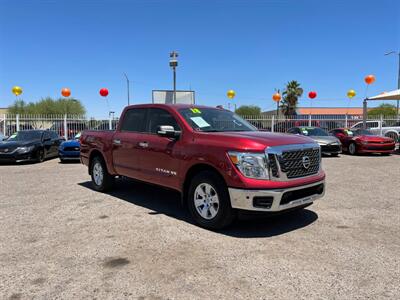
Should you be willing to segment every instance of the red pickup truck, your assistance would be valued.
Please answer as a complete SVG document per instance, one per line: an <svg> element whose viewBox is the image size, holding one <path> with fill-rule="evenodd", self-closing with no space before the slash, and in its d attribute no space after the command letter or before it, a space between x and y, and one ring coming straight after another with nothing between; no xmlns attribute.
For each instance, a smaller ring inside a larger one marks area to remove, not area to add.
<svg viewBox="0 0 400 300"><path fill-rule="evenodd" d="M249 123L230 111L218 108L186 105L146 104L128 106L123 111L116 131L84 131L80 138L81 146L81 162L88 166L94 189L103 192L112 188L115 176L123 176L173 189L179 191L195 222L201 226L212 229L219 229L228 225L233 221L239 210L265 212L277 212L303 208L324 195L325 189L325 174L321 167L321 153L319 145L308 137L264 132L259 131Z"/></svg>

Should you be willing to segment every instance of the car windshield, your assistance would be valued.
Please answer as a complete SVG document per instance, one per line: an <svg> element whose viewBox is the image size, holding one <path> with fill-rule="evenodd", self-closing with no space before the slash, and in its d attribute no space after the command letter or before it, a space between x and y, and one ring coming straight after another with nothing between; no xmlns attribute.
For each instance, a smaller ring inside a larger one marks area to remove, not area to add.
<svg viewBox="0 0 400 300"><path fill-rule="evenodd" d="M257 129L249 123L230 111L225 110L216 108L194 108L190 108L180 109L179 112L192 128L198 131L207 132L221 132L244 131L257 131Z"/></svg>
<svg viewBox="0 0 400 300"><path fill-rule="evenodd" d="M320 128L316 128L310 127L312 128L300 128L302 134L308 136L328 136L329 134L324 130Z"/></svg>
<svg viewBox="0 0 400 300"><path fill-rule="evenodd" d="M371 131L363 129L359 129L355 131L353 131L353 132L355 136L360 136L365 135L370 136L374 135Z"/></svg>
<svg viewBox="0 0 400 300"><path fill-rule="evenodd" d="M8 141L28 141L41 140L42 136L42 132L40 131L20 131L11 135L7 140Z"/></svg>

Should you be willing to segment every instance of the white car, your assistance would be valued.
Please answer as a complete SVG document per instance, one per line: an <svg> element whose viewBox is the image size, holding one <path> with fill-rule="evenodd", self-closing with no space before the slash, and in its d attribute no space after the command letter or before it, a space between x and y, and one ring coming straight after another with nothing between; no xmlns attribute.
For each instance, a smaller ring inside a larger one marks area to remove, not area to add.
<svg viewBox="0 0 400 300"><path fill-rule="evenodd" d="M366 121L366 129L370 130L374 134L392 138L393 139L397 142L399 140L400 132L400 121L396 121L393 125L395 126L388 126L383 120L383 122L374 120L375 121ZM363 128L363 122L359 122L357 123L350 128L352 129L359 129Z"/></svg>

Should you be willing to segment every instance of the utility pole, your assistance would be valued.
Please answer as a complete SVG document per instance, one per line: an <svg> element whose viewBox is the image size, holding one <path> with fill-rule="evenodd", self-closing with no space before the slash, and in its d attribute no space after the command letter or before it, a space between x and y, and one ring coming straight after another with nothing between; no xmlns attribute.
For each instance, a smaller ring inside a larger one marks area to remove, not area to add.
<svg viewBox="0 0 400 300"><path fill-rule="evenodd" d="M397 51L393 51L386 53L385 56L392 54L394 54L398 55L398 84L397 88L400 89L400 51L396 52ZM396 113L398 121L399 119L399 104L400 100L397 100L397 104L396 109L397 107Z"/></svg>
<svg viewBox="0 0 400 300"><path fill-rule="evenodd" d="M130 89L129 87L130 83L129 78L128 78L126 73L123 73L126 79L127 83L127 93L128 107L130 104Z"/></svg>
<svg viewBox="0 0 400 300"><path fill-rule="evenodd" d="M176 67L178 66L178 62L177 60L178 54L176 51L172 51L170 54L170 58L169 63L170 66L173 70L173 103L176 104Z"/></svg>

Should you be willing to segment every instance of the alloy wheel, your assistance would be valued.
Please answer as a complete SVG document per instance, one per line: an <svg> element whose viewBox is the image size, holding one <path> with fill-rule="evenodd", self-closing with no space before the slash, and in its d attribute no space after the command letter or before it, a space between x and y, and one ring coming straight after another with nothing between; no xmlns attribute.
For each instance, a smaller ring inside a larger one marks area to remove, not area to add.
<svg viewBox="0 0 400 300"><path fill-rule="evenodd" d="M96 162L93 167L93 178L95 182L95 184L99 186L102 185L104 176L103 171L103 170L102 166L100 162Z"/></svg>
<svg viewBox="0 0 400 300"><path fill-rule="evenodd" d="M219 207L219 198L217 193L213 186L207 183L200 183L196 188L194 194L194 205L199 215L203 218L207 220L213 219L218 213Z"/></svg>

